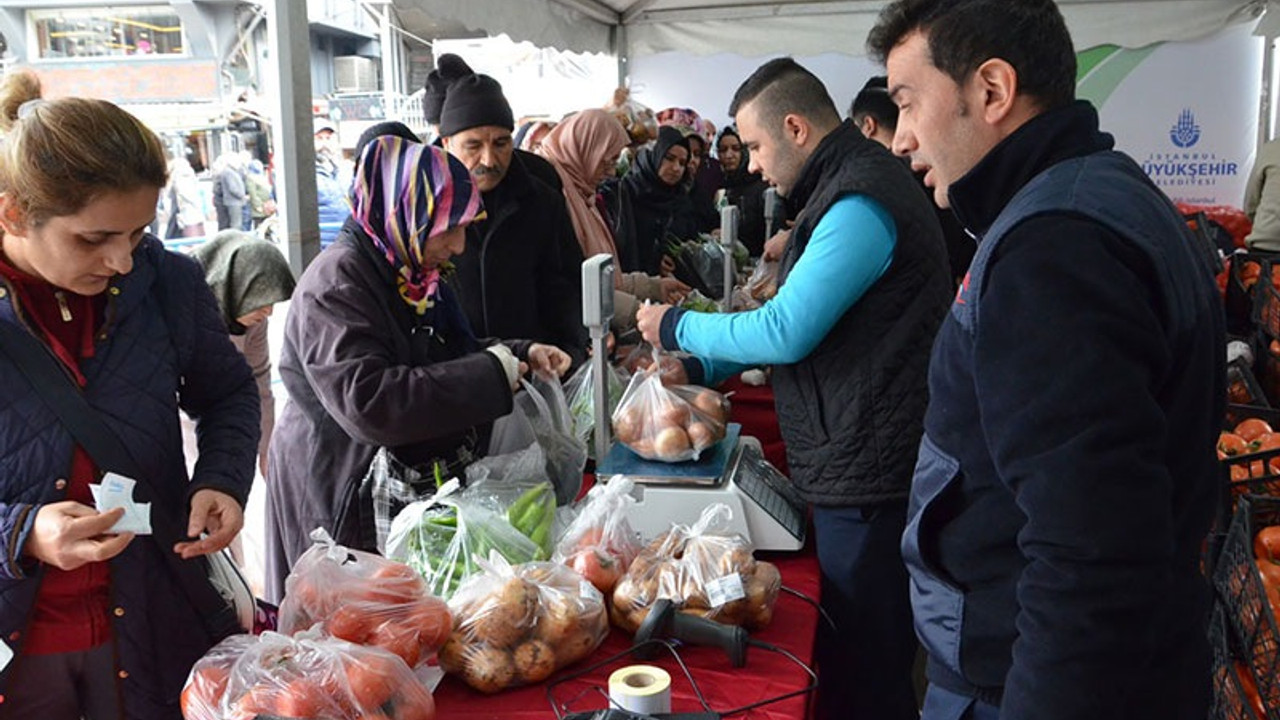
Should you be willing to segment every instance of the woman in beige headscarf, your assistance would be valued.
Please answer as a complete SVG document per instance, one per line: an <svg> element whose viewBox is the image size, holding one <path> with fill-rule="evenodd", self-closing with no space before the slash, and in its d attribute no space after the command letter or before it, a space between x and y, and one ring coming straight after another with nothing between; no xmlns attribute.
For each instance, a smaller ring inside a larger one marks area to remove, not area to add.
<svg viewBox="0 0 1280 720"><path fill-rule="evenodd" d="M556 126L542 142L540 153L554 165L562 180L565 199L584 257L607 253L617 258L617 251L612 232L596 205L596 187L612 170L622 149L628 145L630 139L620 123L612 114L600 109L588 109L575 114ZM611 327L617 334L634 327L636 310L645 299L667 304L677 302L690 290L688 286L675 279L650 276L640 272L619 273L615 274L614 315Z"/></svg>

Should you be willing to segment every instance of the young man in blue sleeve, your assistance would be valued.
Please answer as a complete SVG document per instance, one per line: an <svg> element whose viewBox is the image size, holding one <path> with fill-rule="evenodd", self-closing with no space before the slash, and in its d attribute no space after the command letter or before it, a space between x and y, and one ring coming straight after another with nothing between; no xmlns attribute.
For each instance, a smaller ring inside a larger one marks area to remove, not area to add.
<svg viewBox="0 0 1280 720"><path fill-rule="evenodd" d="M751 171L758 171L784 195L795 224L781 258L778 296L756 311L729 315L690 314L664 305L641 309L637 321L647 340L670 350L686 350L702 360L692 365L693 381L715 382L746 365L771 364L778 416L794 484L813 505L817 547L823 578L822 601L839 631L819 634L819 718L915 719L918 714L910 676L916 643L911 630L906 573L898 546L905 523L906 499L925 410L927 354L950 297L946 253L934 212L906 166L840 116L821 81L791 59L777 59L763 65L738 90L730 108L751 158Z"/></svg>
<svg viewBox="0 0 1280 720"><path fill-rule="evenodd" d="M1214 449L1224 404L1223 318L1213 278L1175 208L1128 156L1114 151L1090 103L1074 100L1076 60L1066 23L1052 0L898 0L885 9L867 44L887 64L890 91L901 110L893 148L926 173L926 182L979 241L977 253L934 346L929 373L929 403L902 552L908 564L916 629L929 655L924 720L1013 720L1202 719L1209 713L1210 655L1205 635L1210 591L1199 569L1200 550L1222 485Z"/></svg>

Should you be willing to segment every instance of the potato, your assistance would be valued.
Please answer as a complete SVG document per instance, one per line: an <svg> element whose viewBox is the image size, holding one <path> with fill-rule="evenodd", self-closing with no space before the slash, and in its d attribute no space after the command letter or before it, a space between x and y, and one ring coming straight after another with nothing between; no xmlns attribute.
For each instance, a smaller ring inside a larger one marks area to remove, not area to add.
<svg viewBox="0 0 1280 720"><path fill-rule="evenodd" d="M750 604L744 599L739 599L727 603L715 609L714 616L715 620L722 623L734 625L742 625L746 620L751 609Z"/></svg>
<svg viewBox="0 0 1280 720"><path fill-rule="evenodd" d="M744 582L755 572L756 563L751 552L747 547L740 545L721 556L717 566L721 576L736 572L742 575Z"/></svg>
<svg viewBox="0 0 1280 720"><path fill-rule="evenodd" d="M523 591L517 588L512 591L508 602L500 599L508 595L505 591L493 597L470 618L469 637L473 642L486 644L498 648L509 648L516 644L532 630L536 619L537 599L531 604L524 599ZM507 584L514 582L525 584L523 580L515 578ZM536 589L532 592L536 598Z"/></svg>
<svg viewBox="0 0 1280 720"><path fill-rule="evenodd" d="M464 662L467 646L462 640L460 635L454 634L438 652L438 658L441 666L447 673L458 674L464 670Z"/></svg>
<svg viewBox="0 0 1280 720"><path fill-rule="evenodd" d="M545 608L545 612L538 618L534 634L536 638L554 646L567 636L578 629L580 622L576 608L569 602L552 602Z"/></svg>
<svg viewBox="0 0 1280 720"><path fill-rule="evenodd" d="M513 654L514 669L519 679L526 683L537 683L549 677L556 670L556 657L551 645L543 641L535 639L526 641L517 647Z"/></svg>
<svg viewBox="0 0 1280 720"><path fill-rule="evenodd" d="M477 690L490 694L498 692L510 686L515 678L515 672L512 657L507 651L497 648L481 646L472 646L465 655L465 668L462 676L466 683Z"/></svg>
<svg viewBox="0 0 1280 720"><path fill-rule="evenodd" d="M666 427L654 438L654 454L658 457L665 460L676 460L688 452L691 448L689 435L680 427Z"/></svg>
<svg viewBox="0 0 1280 720"><path fill-rule="evenodd" d="M555 650L559 666L565 666L583 658L590 654L596 648L599 639L602 639L602 635L592 632L586 628L582 628L566 637Z"/></svg>
<svg viewBox="0 0 1280 720"><path fill-rule="evenodd" d="M770 603L757 606L752 606L745 620L744 625L748 630L760 630L765 628L771 623L773 615L773 607Z"/></svg>

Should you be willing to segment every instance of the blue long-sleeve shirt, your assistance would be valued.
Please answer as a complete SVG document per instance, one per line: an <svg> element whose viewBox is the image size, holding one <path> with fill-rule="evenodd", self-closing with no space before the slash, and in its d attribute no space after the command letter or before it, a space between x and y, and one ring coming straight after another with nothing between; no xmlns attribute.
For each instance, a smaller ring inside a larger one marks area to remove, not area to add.
<svg viewBox="0 0 1280 720"><path fill-rule="evenodd" d="M684 350L700 358L705 382L712 385L748 367L765 364L794 364L810 354L838 321L890 267L896 242L896 228L890 214L882 205L866 195L849 195L838 200L819 221L806 247L775 297L756 310L725 315L671 310L664 317L661 331L664 348Z"/></svg>

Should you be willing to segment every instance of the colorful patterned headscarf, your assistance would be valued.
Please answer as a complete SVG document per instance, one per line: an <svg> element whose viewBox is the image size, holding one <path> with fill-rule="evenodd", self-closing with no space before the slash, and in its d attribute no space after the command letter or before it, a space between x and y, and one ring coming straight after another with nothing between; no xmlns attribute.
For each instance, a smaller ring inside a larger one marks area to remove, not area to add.
<svg viewBox="0 0 1280 720"><path fill-rule="evenodd" d="M393 136L383 136L369 143L360 156L351 190L353 217L398 274L397 284L400 295L421 316L430 306L439 286L439 267L424 267L426 242L430 238L451 229L484 218L480 194L465 166L442 149Z"/></svg>

